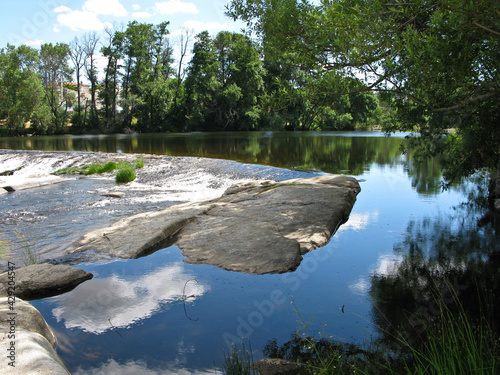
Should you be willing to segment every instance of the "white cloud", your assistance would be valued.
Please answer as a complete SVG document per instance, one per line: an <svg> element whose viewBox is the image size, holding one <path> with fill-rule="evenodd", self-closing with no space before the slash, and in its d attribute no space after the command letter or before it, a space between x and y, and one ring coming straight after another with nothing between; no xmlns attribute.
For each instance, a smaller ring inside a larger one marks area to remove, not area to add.
<svg viewBox="0 0 500 375"><path fill-rule="evenodd" d="M58 15L56 19L60 23L54 27L58 29L58 26L66 26L76 31L79 30L103 30L106 28L112 28L112 24L108 22L103 22L99 19L95 13L87 11L70 11L70 12Z"/></svg>
<svg viewBox="0 0 500 375"><path fill-rule="evenodd" d="M119 1L120 0L87 0L84 5L83 8L85 11L92 12L96 14L108 15L112 15L118 17L129 15L127 11Z"/></svg>
<svg viewBox="0 0 500 375"><path fill-rule="evenodd" d="M153 17L151 16L153 15L146 11L142 11L144 12L133 12L132 15L135 18L146 18Z"/></svg>
<svg viewBox="0 0 500 375"><path fill-rule="evenodd" d="M139 10L141 7L141 5L137 4L133 4L132 6L134 10Z"/></svg>
<svg viewBox="0 0 500 375"><path fill-rule="evenodd" d="M60 6L55 8L52 10L56 13L71 12L71 9L66 6L62 5Z"/></svg>
<svg viewBox="0 0 500 375"><path fill-rule="evenodd" d="M154 3L159 13L167 15L171 15L177 13L189 13L196 14L200 12L194 3L189 3L178 0L171 0L167 1Z"/></svg>
<svg viewBox="0 0 500 375"><path fill-rule="evenodd" d="M30 46L41 46L44 42L41 40L35 40L31 41L27 41L25 44L25 45Z"/></svg>

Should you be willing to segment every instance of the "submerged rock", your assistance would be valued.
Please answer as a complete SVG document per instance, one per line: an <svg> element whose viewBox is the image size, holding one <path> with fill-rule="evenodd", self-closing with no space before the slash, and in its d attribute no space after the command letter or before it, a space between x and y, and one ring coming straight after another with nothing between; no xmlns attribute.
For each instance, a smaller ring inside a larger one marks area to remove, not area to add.
<svg viewBox="0 0 500 375"><path fill-rule="evenodd" d="M92 232L84 236L66 251L67 254L90 251L106 256L125 258L135 258L151 252L164 246L167 241L176 242L189 263L214 265L227 270L259 274L268 273L281 273L293 270L300 264L303 254L326 244L339 226L347 220L360 190L359 184L354 178L336 175L326 175L319 177L289 180L281 182L261 181L234 185L226 191L222 197L202 202L176 205L161 211L140 214L119 221L110 227Z"/></svg>
<svg viewBox="0 0 500 375"><path fill-rule="evenodd" d="M18 298L8 297L0 297L0 330L4 331L0 338L0 350L3 354L2 374L21 374L25 375L36 374L45 374L66 375L70 374L55 350L57 341L54 334L38 310L30 304Z"/></svg>
<svg viewBox="0 0 500 375"><path fill-rule="evenodd" d="M105 193L101 195L104 197L119 198L123 198L126 194L125 192L108 192L110 193Z"/></svg>
<svg viewBox="0 0 500 375"><path fill-rule="evenodd" d="M13 275L6 272L0 274L0 297L8 296L11 290L17 297L29 300L44 298L61 294L71 290L81 283L92 278L92 274L78 268L64 265L38 264L28 266L19 268L14 271ZM8 287L13 285L14 289Z"/></svg>
<svg viewBox="0 0 500 375"><path fill-rule="evenodd" d="M305 375L309 373L302 365L283 359L263 359L255 362L251 365L252 370L255 371L261 375Z"/></svg>

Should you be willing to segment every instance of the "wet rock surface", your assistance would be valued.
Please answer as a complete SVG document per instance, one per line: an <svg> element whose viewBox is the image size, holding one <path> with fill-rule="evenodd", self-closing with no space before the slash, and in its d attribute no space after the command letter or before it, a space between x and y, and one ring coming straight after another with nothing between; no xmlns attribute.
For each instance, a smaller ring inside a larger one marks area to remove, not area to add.
<svg viewBox="0 0 500 375"><path fill-rule="evenodd" d="M163 247L167 243L176 243L189 263L214 265L227 270L258 274L287 272L293 270L300 264L303 254L326 244L339 226L347 220L360 189L357 179L336 175L327 175L312 178L288 180L280 182L265 181L237 184L228 189L220 198L199 202L176 205L160 211L140 214L121 220L109 227L88 233L65 251L69 256L82 252L94 252L103 256L126 258L136 258Z"/></svg>

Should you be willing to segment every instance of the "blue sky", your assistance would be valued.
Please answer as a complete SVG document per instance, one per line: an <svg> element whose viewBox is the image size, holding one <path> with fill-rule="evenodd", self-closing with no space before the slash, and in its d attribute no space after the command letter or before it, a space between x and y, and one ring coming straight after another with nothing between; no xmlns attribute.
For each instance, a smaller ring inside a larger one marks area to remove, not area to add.
<svg viewBox="0 0 500 375"><path fill-rule="evenodd" d="M25 44L38 48L43 43L71 42L75 36L81 36L89 32L101 32L107 27L124 29L127 23L133 20L149 23L157 24L164 21L170 21L169 30L175 40L183 28L191 30L196 34L201 31L207 30L214 35L221 30L240 31L244 24L234 22L224 15L224 8L231 0L217 0L213 1L201 0L80 0L23 0L19 1L2 1L2 21L0 25L0 48L4 47L9 43L17 46Z"/></svg>

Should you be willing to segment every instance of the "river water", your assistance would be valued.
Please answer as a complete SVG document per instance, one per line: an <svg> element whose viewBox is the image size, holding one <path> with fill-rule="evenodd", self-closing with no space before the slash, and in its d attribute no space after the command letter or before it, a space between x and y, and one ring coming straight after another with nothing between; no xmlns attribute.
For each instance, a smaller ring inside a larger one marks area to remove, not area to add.
<svg viewBox="0 0 500 375"><path fill-rule="evenodd" d="M401 311L425 307L427 302L421 292L430 274L434 280L451 275L462 295L468 295L472 279L487 272L490 293L496 292L499 284L498 267L499 242L487 211L466 203L474 187L470 181L442 192L440 165L434 160L417 167L409 155L402 155L400 147L405 141L403 136L386 137L380 133L262 133L211 133L22 138L0 138L0 149L48 151L0 151L0 172L23 167L15 173L30 175L50 172L58 168L94 160L134 159L143 153L145 165L134 182L117 186L111 174L95 177L72 177L58 184L0 195L0 233L9 250L3 250L2 267L8 259L21 264L28 249L36 249L40 259L56 258L65 247L85 233L136 213L160 209L176 203L217 197L233 183L261 179L282 180L328 173L341 173L358 178L362 189L349 219L326 246L307 254L296 272L279 275L249 275L221 270L210 266L185 264L178 247L171 246L141 259L86 261L78 266L94 274L94 278L66 294L32 302L58 334L58 352L73 374L194 374L211 373L222 365L224 355L233 343L251 345L255 359L262 358L262 350L271 338L283 343L305 323L309 334L316 337L329 336L335 340L362 344L385 335L378 328L400 319ZM126 192L125 199L103 198L103 193L117 190Z"/></svg>

